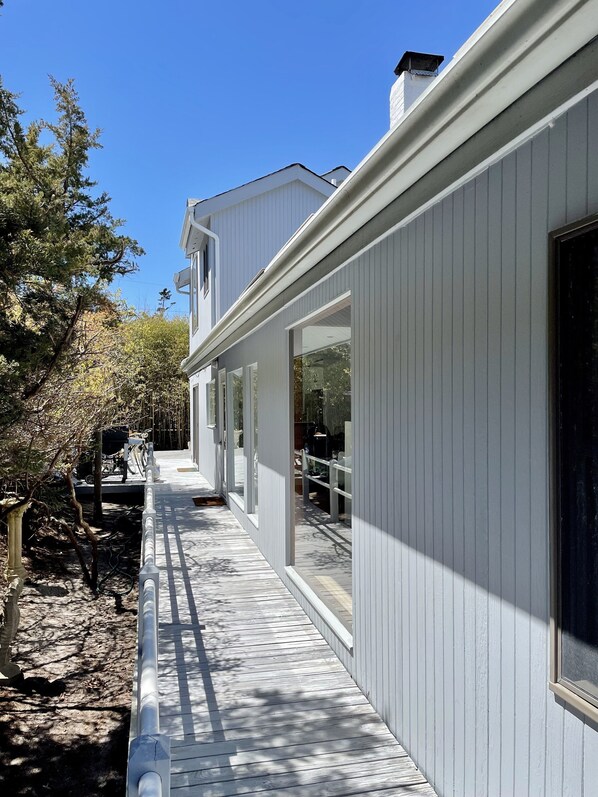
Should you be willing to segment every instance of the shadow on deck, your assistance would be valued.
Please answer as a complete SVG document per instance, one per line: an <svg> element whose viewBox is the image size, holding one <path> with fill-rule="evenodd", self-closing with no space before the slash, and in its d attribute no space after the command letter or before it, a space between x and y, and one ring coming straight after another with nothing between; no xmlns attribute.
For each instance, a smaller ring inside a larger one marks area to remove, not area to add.
<svg viewBox="0 0 598 797"><path fill-rule="evenodd" d="M219 797L267 793L267 797L324 797L336 795L368 795L376 797L435 794L264 558L226 507L195 507L191 496L210 491L197 472L190 471L185 452L157 453L163 482L157 492L157 559L162 571L160 593L160 656L161 730L172 739L172 767L171 794L181 797Z"/></svg>

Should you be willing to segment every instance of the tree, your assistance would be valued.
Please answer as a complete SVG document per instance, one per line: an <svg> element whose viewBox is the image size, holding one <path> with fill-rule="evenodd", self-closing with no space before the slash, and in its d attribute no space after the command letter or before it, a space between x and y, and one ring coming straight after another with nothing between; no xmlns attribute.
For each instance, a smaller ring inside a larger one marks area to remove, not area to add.
<svg viewBox="0 0 598 797"><path fill-rule="evenodd" d="M177 303L171 300L172 292L167 288L163 288L159 293L159 300L158 304L157 313L163 314Z"/></svg>
<svg viewBox="0 0 598 797"><path fill-rule="evenodd" d="M120 372L125 375L120 393L122 403L126 406L130 423L139 429L152 428L154 432L154 440L159 447L185 448L189 434L188 420L189 398L188 380L179 365L188 353L188 321L182 317L166 318L163 313L158 312L154 314L143 313L123 325Z"/></svg>
<svg viewBox="0 0 598 797"><path fill-rule="evenodd" d="M134 258L143 252L135 240L118 232L122 222L111 215L109 195L95 191L95 184L86 174L89 152L99 146L99 132L90 130L72 81L62 84L52 79L57 113L56 121L34 121L24 128L20 121L22 114L14 96L0 84L0 494L16 486L28 494L72 452L73 434L59 419L71 418L71 425L81 422L82 415L73 413L72 402L83 397L89 409L90 397L81 390L82 367L90 386L93 367L81 364L90 350L85 340L85 326L91 314L101 312L102 324L109 325L117 321L116 308L105 291L113 277L135 270ZM93 401L108 398L101 390Z"/></svg>

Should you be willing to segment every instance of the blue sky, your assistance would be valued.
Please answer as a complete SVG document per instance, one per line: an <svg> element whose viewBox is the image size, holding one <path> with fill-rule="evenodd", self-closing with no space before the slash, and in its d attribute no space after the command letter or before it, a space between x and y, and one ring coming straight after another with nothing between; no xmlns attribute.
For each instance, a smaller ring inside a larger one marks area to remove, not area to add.
<svg viewBox="0 0 598 797"><path fill-rule="evenodd" d="M388 128L388 97L398 59L408 49L443 54L447 62L496 5L495 0L430 0L418 3L386 0L304 0L299 4L272 0L202 2L110 0L97 4L67 0L6 0L0 15L0 71L7 89L21 94L20 104L33 117L50 116L53 106L48 74L62 81L73 77L91 126L101 128L103 149L93 154L89 173L112 197L113 214L126 220L126 232L137 238L148 254L139 260L140 272L125 278L119 286L125 299L139 309L155 309L159 289L172 286L172 274L187 264L178 245L187 196L205 198L298 161L319 173L341 164L354 168ZM186 312L185 300L179 296L174 311Z"/></svg>

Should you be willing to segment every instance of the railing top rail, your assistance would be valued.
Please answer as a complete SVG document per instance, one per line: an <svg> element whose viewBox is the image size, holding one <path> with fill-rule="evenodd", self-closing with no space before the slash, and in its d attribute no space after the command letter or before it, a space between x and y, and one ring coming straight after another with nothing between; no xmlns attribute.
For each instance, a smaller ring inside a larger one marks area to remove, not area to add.
<svg viewBox="0 0 598 797"><path fill-rule="evenodd" d="M304 453L305 458L312 461L317 462L318 462L327 466L330 464L330 460L323 459L306 453Z"/></svg>
<svg viewBox="0 0 598 797"><path fill-rule="evenodd" d="M151 442L148 447L144 508L142 519L142 536L141 567L139 575L139 640L137 666L138 687L136 696L137 734L130 744L128 768L128 797L168 797L170 790L170 739L160 732L158 675L159 571L155 564L155 544L156 522L155 497L155 478L158 471Z"/></svg>
<svg viewBox="0 0 598 797"><path fill-rule="evenodd" d="M337 462L331 461L331 466L335 469L351 474L353 469L344 465L341 465Z"/></svg>

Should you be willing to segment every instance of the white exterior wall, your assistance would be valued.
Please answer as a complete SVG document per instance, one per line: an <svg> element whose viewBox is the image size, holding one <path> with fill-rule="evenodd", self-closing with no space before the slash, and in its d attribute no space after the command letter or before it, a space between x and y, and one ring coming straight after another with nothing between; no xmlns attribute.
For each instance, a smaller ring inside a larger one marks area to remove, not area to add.
<svg viewBox="0 0 598 797"><path fill-rule="evenodd" d="M216 459L216 453L215 446L218 440L216 429L207 426L207 387L212 376L210 368L206 368L190 378L191 401L191 453L195 451L194 443L197 439L198 458L196 463L200 472L214 488L217 484ZM196 385L199 391L198 413L196 418L193 405L193 390Z"/></svg>
<svg viewBox="0 0 598 797"><path fill-rule="evenodd" d="M324 203L326 196L298 180L282 186L213 214L210 218L209 228L220 237L220 275L216 268L213 242L210 243L211 269L209 294L204 298L202 286L199 286L199 314L197 331L190 336L190 353L197 348L214 325L234 302L249 283L283 246L307 218Z"/></svg>
<svg viewBox="0 0 598 797"><path fill-rule="evenodd" d="M259 529L244 518L247 528L402 743L442 795L478 797L594 796L598 787L598 732L595 726L559 702L549 690L549 597L548 232L598 210L598 93L593 93L552 124L332 275L219 358L219 368L259 363ZM354 652L352 656L313 611L285 574L290 519L290 371L287 327L347 291L352 293L353 344Z"/></svg>
<svg viewBox="0 0 598 797"><path fill-rule="evenodd" d="M322 205L327 197L298 180L287 184L245 201L213 216L213 230L220 236L222 265L217 320L221 317L238 297L248 284L282 247L308 217Z"/></svg>
<svg viewBox="0 0 598 797"><path fill-rule="evenodd" d="M326 196L297 180L211 215L209 228L221 239L220 274L217 268L214 242L210 240L210 286L208 294L204 297L200 269L197 274L198 288L198 322L196 332L192 333L190 316L190 352L194 351L205 338L218 319L222 316L251 280L288 240L305 220L323 204ZM201 473L213 486L217 487L215 445L217 436L215 431L206 427L206 385L209 380L209 368L190 378L190 388L199 384L199 422L191 421L192 441L197 437L199 451L198 466Z"/></svg>

